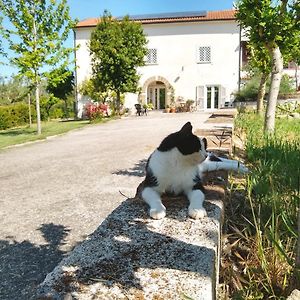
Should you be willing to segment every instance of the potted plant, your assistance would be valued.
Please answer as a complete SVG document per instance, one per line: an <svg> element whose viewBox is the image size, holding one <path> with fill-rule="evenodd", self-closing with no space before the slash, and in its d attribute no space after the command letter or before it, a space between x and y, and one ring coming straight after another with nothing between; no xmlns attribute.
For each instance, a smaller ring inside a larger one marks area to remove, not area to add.
<svg viewBox="0 0 300 300"><path fill-rule="evenodd" d="M170 112L170 106L168 104L165 109L165 112L168 113Z"/></svg>
<svg viewBox="0 0 300 300"><path fill-rule="evenodd" d="M170 112L171 113L175 113L176 112L176 108L175 101L174 99L171 99Z"/></svg>
<svg viewBox="0 0 300 300"><path fill-rule="evenodd" d="M188 99L186 102L186 107L188 112L192 111L191 110L191 108L195 101L191 99Z"/></svg>
<svg viewBox="0 0 300 300"><path fill-rule="evenodd" d="M170 108L170 113L175 113L176 112L176 108L175 105L172 105Z"/></svg>
<svg viewBox="0 0 300 300"><path fill-rule="evenodd" d="M154 108L152 103L148 103L147 108L149 110L153 110L153 108Z"/></svg>

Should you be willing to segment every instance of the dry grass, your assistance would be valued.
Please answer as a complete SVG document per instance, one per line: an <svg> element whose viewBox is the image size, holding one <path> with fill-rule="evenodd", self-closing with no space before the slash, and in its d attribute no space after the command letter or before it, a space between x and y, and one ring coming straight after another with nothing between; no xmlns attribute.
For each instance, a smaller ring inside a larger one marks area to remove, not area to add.
<svg viewBox="0 0 300 300"><path fill-rule="evenodd" d="M300 156L299 148L300 144L300 138L297 134L300 123L281 120L275 137L264 137L261 132L262 121L255 116L251 114L238 117L236 126L240 137L244 137L246 157L252 171L247 178L243 179L233 176L229 177L230 186L228 190L225 211L225 216L222 265L221 271L222 293L221 299L285 299L289 295L293 288L299 288L300 280L296 277L300 274L295 263L296 256L297 230L297 210L300 204L300 170L299 166Z"/></svg>

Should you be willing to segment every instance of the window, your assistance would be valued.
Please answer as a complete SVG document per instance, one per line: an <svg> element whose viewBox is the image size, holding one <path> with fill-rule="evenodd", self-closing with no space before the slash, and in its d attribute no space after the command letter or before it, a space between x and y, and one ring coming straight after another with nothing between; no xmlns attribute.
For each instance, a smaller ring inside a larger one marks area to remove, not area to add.
<svg viewBox="0 0 300 300"><path fill-rule="evenodd" d="M241 41L241 49L242 61L242 65L243 67L247 65L250 57L250 54L248 46L248 42L244 41Z"/></svg>
<svg viewBox="0 0 300 300"><path fill-rule="evenodd" d="M198 48L197 53L197 62L200 63L210 63L211 61L211 47L209 46L202 46Z"/></svg>
<svg viewBox="0 0 300 300"><path fill-rule="evenodd" d="M146 59L145 63L148 64L157 64L157 49L153 48L147 50Z"/></svg>

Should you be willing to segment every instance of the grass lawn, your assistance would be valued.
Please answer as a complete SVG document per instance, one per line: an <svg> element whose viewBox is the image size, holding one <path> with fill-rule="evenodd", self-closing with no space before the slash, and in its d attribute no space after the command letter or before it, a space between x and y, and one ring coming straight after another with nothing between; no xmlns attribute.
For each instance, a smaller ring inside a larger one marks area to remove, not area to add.
<svg viewBox="0 0 300 300"><path fill-rule="evenodd" d="M14 145L37 140L44 139L47 137L59 134L65 133L71 130L83 127L91 123L87 120L73 121L65 121L53 120L55 121L42 122L42 134L37 136L36 131L36 124L33 124L31 128L27 126L9 129L0 131L0 149L13 145Z"/></svg>

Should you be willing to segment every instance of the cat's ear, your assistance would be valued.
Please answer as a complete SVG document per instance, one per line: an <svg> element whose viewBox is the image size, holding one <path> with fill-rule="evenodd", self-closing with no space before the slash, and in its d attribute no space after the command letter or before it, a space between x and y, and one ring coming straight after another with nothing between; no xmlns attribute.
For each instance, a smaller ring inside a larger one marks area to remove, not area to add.
<svg viewBox="0 0 300 300"><path fill-rule="evenodd" d="M204 149L207 150L208 143L206 138L203 138L202 140L204 145Z"/></svg>
<svg viewBox="0 0 300 300"><path fill-rule="evenodd" d="M188 122L181 128L180 133L185 134L191 134L192 132L192 126L190 122Z"/></svg>

